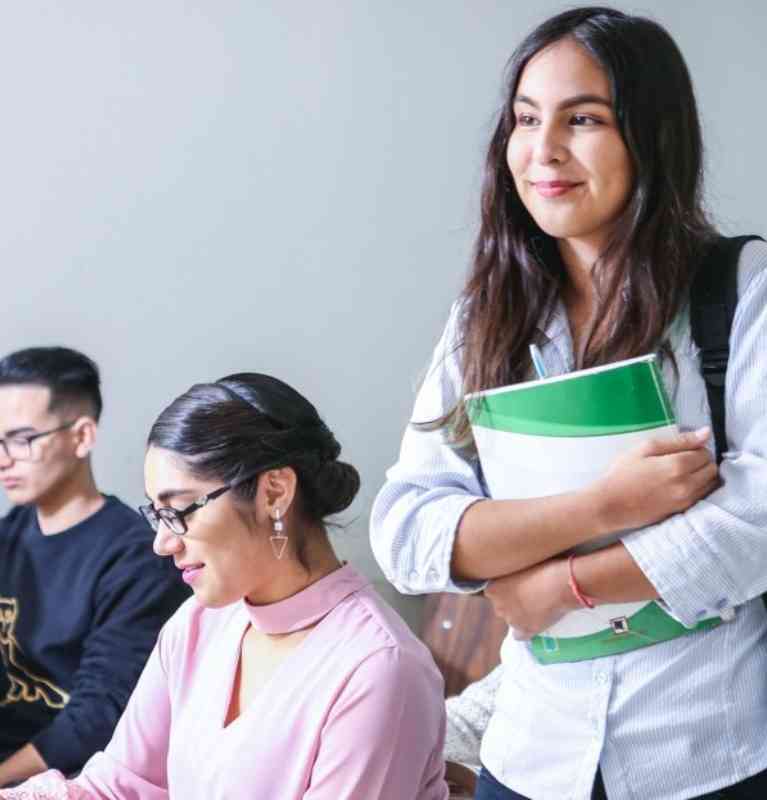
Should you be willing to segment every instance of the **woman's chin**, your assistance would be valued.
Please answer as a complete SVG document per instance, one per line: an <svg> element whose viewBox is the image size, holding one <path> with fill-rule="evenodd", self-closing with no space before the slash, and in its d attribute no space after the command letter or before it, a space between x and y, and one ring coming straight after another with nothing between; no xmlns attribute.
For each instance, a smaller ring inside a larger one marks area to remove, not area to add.
<svg viewBox="0 0 767 800"><path fill-rule="evenodd" d="M229 592L218 591L201 585L192 587L195 597L199 604L207 608L215 609L224 607L232 604L242 598Z"/></svg>

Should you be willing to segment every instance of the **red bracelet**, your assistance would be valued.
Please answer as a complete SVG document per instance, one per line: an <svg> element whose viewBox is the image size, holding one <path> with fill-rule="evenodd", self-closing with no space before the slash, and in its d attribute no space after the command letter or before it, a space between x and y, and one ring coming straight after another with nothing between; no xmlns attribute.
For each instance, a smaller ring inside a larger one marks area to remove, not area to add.
<svg viewBox="0 0 767 800"><path fill-rule="evenodd" d="M596 604L596 600L583 593L580 588L575 577L573 567L573 561L575 557L575 554L571 554L568 559L569 581L569 586L573 594L583 608L593 609Z"/></svg>

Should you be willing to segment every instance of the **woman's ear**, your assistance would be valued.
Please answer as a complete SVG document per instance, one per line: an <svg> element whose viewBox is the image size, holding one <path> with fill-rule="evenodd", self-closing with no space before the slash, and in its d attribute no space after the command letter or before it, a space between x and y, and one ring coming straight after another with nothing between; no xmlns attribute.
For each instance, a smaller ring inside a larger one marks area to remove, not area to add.
<svg viewBox="0 0 767 800"><path fill-rule="evenodd" d="M84 459L89 456L95 444L97 436L97 424L93 418L88 416L81 416L74 423L71 430L75 438L75 454L77 458Z"/></svg>
<svg viewBox="0 0 767 800"><path fill-rule="evenodd" d="M292 467L284 467L278 469L268 470L260 476L257 494L258 507L265 511L267 516L271 518L285 517L294 501L297 489L297 476Z"/></svg>

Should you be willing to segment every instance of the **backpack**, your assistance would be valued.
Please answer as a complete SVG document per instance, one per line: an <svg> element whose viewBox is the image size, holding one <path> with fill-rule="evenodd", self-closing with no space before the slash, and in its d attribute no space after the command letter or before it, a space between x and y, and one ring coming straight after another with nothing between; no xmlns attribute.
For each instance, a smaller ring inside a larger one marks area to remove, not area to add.
<svg viewBox="0 0 767 800"><path fill-rule="evenodd" d="M731 328L738 300L737 290L738 264L742 248L747 242L762 238L758 236L741 236L737 237L718 237L708 251L694 279L690 292L690 319L692 339L700 350L702 374L705 382L715 442L717 464L721 462L727 447L725 420L725 378L730 352L729 341Z"/></svg>

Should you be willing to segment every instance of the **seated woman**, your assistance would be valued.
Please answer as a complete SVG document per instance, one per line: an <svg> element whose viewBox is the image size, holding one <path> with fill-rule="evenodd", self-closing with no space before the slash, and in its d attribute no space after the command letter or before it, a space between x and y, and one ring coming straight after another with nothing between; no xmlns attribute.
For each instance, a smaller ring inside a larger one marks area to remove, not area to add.
<svg viewBox="0 0 767 800"><path fill-rule="evenodd" d="M108 747L92 758L73 782L52 771L0 795L8 800L24 798L238 800L337 800L341 798L443 800L447 797L442 752L446 723L441 678L427 650L352 566L341 564L331 548L323 521L352 503L360 481L355 468L337 460L341 447L307 399L276 378L246 372L193 387L162 412L150 432L144 470L149 504L141 509L157 532L154 547L158 554L171 557L195 592L166 625Z"/></svg>
<svg viewBox="0 0 767 800"><path fill-rule="evenodd" d="M481 742L495 708L495 699L503 677L503 665L500 664L484 677L470 684L458 695L449 697L446 701L447 724L444 751L447 779L458 787L471 791L472 797L476 786L476 779L481 767L480 752Z"/></svg>

